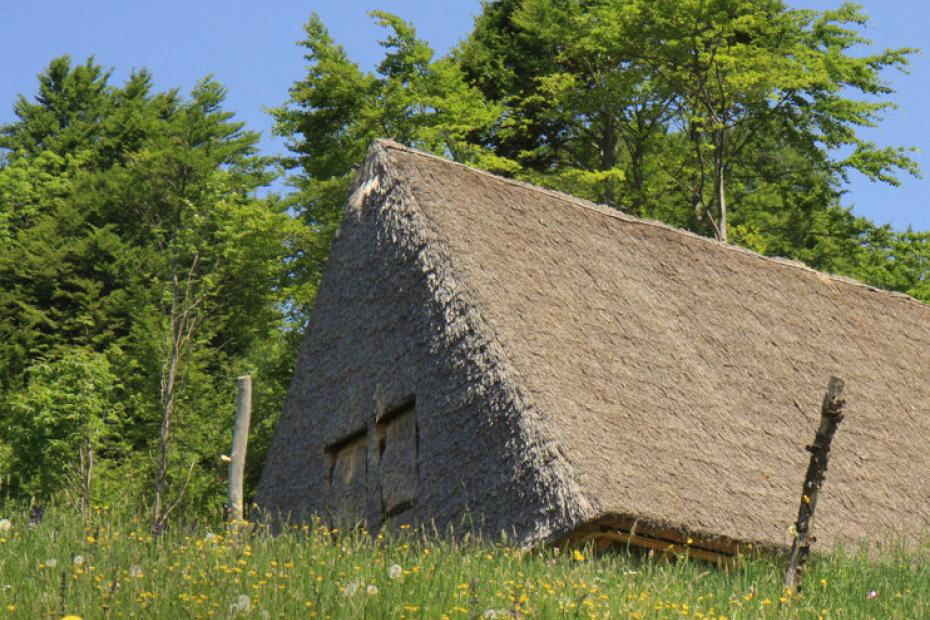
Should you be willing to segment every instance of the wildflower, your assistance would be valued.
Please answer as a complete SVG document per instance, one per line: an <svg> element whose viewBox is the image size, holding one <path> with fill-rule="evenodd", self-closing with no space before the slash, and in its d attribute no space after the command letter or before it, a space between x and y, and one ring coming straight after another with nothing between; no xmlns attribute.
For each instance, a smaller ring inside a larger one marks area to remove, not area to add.
<svg viewBox="0 0 930 620"><path fill-rule="evenodd" d="M366 588L366 594L369 596L376 596L379 592L377 586L373 584L369 584Z"/></svg>
<svg viewBox="0 0 930 620"><path fill-rule="evenodd" d="M33 526L38 525L42 520L44 513L44 508L40 505L36 504L31 507L30 512L29 520L29 524Z"/></svg>
<svg viewBox="0 0 930 620"><path fill-rule="evenodd" d="M67 615L63 617L62 616L61 620L82 620L80 616L74 615Z"/></svg>
<svg viewBox="0 0 930 620"><path fill-rule="evenodd" d="M583 561L585 560L585 556L579 550L575 549L573 552L573 559L578 562Z"/></svg>
<svg viewBox="0 0 930 620"><path fill-rule="evenodd" d="M876 591L872 590L867 595L867 600L872 600L878 597L878 593Z"/></svg>
<svg viewBox="0 0 930 620"><path fill-rule="evenodd" d="M75 555L73 558L73 563L74 565L79 567L83 565L85 561L84 557L80 555Z"/></svg>
<svg viewBox="0 0 930 620"><path fill-rule="evenodd" d="M349 597L353 596L357 591L362 584L356 580L349 583L344 587L342 592L344 596Z"/></svg>
<svg viewBox="0 0 930 620"><path fill-rule="evenodd" d="M217 539L217 535L211 532L208 532L204 537L204 541L208 543L212 543L216 541Z"/></svg>
<svg viewBox="0 0 930 620"><path fill-rule="evenodd" d="M403 576L403 570L401 566L397 564L392 564L389 570L389 577L392 579L397 579Z"/></svg>
<svg viewBox="0 0 930 620"><path fill-rule="evenodd" d="M4 534L12 529L12 522L8 519L4 518L0 520L0 534Z"/></svg>
<svg viewBox="0 0 930 620"><path fill-rule="evenodd" d="M229 606L229 613L234 614L241 612L246 613L251 611L251 600L249 596L241 593L237 598L237 600Z"/></svg>
<svg viewBox="0 0 930 620"><path fill-rule="evenodd" d="M55 568L57 564L57 559L55 558L48 558L44 563L47 567L51 568Z"/></svg>
<svg viewBox="0 0 930 620"><path fill-rule="evenodd" d="M488 609L483 613L482 618L487 619L493 619L497 617L497 611L494 609Z"/></svg>
<svg viewBox="0 0 930 620"><path fill-rule="evenodd" d="M131 578L141 579L144 575L143 569L137 565L132 565L129 570L129 574Z"/></svg>

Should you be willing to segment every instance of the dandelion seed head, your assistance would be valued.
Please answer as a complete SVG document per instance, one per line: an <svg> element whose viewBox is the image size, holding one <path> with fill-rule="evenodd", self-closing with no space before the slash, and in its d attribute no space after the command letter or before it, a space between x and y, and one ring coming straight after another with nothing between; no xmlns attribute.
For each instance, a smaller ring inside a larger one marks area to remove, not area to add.
<svg viewBox="0 0 930 620"><path fill-rule="evenodd" d="M397 579L403 576L403 570L401 566L397 564L392 564L389 570L389 577L392 579Z"/></svg>

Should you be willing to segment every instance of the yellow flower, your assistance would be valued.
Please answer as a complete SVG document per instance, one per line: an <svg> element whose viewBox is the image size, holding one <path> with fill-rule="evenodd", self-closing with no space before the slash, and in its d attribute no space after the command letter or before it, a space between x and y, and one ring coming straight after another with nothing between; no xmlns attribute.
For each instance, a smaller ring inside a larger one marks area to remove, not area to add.
<svg viewBox="0 0 930 620"><path fill-rule="evenodd" d="M580 551L576 549L573 552L573 559L580 562L585 560L585 558L584 554Z"/></svg>

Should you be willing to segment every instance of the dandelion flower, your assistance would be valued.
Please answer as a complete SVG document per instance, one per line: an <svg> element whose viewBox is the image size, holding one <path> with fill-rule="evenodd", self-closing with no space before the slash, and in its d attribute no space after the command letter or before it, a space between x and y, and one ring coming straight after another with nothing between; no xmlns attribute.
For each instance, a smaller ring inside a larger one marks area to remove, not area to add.
<svg viewBox="0 0 930 620"><path fill-rule="evenodd" d="M79 567L83 565L85 561L84 557L81 555L75 555L73 558L73 563L74 565Z"/></svg>
<svg viewBox="0 0 930 620"><path fill-rule="evenodd" d="M61 620L81 620L83 619L79 616L75 615L66 615L61 618Z"/></svg>
<svg viewBox="0 0 930 620"><path fill-rule="evenodd" d="M8 519L4 518L0 520L0 534L4 534L12 529L12 522Z"/></svg>
<svg viewBox="0 0 930 620"><path fill-rule="evenodd" d="M379 592L377 586L373 584L369 584L366 588L366 594L369 596L376 596Z"/></svg>
<svg viewBox="0 0 930 620"><path fill-rule="evenodd" d="M241 593L237 598L237 600L229 606L229 613L234 614L241 612L246 613L250 611L252 606L250 596Z"/></svg>
<svg viewBox="0 0 930 620"><path fill-rule="evenodd" d="M403 570L401 566L397 564L392 564L389 570L389 577L392 579L397 579L403 576Z"/></svg>
<svg viewBox="0 0 930 620"><path fill-rule="evenodd" d="M586 560L584 554L580 551L576 549L573 552L573 559L578 562Z"/></svg>

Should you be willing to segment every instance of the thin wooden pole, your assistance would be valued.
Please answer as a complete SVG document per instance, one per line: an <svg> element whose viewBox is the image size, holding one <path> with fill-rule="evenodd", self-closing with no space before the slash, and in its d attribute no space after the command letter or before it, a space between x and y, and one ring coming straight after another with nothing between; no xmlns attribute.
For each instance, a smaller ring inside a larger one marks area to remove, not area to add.
<svg viewBox="0 0 930 620"><path fill-rule="evenodd" d="M237 378L237 386L238 390L236 414L232 441L231 460L228 467L228 503L229 519L235 523L243 521L243 511L244 493L243 489L244 471L250 422L252 399L252 383L251 376L245 375Z"/></svg>
<svg viewBox="0 0 930 620"><path fill-rule="evenodd" d="M811 544L816 540L810 532L819 493L825 482L825 476L831 443L838 425L844 419L843 410L846 401L841 397L845 386L842 379L831 376L822 405L820 422L813 444L805 447L811 456L804 483L797 521L794 527L794 539L786 570L785 589L800 594L803 581L803 572L810 553Z"/></svg>

